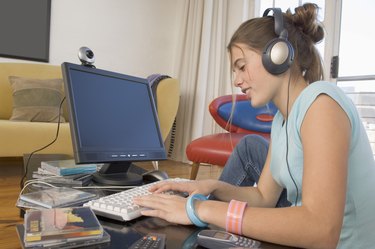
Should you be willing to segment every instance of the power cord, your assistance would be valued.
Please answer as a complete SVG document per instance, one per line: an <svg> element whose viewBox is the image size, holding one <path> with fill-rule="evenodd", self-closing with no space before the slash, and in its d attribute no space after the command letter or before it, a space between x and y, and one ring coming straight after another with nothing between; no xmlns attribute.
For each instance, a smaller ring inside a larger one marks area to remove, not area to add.
<svg viewBox="0 0 375 249"><path fill-rule="evenodd" d="M60 126L60 119L62 111L62 105L66 98L65 96L61 101L59 106L58 121L56 133L55 137L51 142L44 146L30 153L25 166L25 172L20 182L20 188L23 189L24 189L24 185L26 177L28 172L29 164L31 158L35 153L45 149L46 148L50 146L54 143L55 143L58 138Z"/></svg>

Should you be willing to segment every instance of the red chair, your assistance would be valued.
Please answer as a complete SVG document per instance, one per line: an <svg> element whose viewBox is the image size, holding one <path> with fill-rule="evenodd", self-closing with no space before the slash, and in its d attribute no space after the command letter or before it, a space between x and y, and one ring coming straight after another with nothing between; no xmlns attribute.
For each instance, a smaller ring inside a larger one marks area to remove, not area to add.
<svg viewBox="0 0 375 249"><path fill-rule="evenodd" d="M230 95L221 96L215 99L210 103L209 108L210 113L214 119L226 132L204 136L194 140L187 146L186 151L187 158L193 162L190 177L192 180L196 179L200 164L203 163L221 166L225 165L234 148L241 138L249 134L257 134L269 139L273 117L277 110L277 108L271 103L264 107L258 108L253 108L245 95L239 94L234 96ZM233 112L232 122L228 121L232 112ZM235 105L233 110L233 97L235 97Z"/></svg>

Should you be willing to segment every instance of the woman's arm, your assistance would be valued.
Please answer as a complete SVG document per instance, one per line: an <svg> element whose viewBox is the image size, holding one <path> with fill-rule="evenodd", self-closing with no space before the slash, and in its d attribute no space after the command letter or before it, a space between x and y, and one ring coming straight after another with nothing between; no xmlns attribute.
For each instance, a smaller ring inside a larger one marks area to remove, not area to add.
<svg viewBox="0 0 375 249"><path fill-rule="evenodd" d="M288 245L311 248L336 248L339 238L343 220L345 203L347 170L347 163L351 132L350 122L346 114L336 102L326 95L320 95L307 112L301 128L301 132L304 155L304 165L302 199L302 206L286 208L263 208L249 207L245 210L243 222L243 234L261 240ZM197 202L196 209L200 218L206 222L225 228L225 219L228 203L209 201ZM268 192L261 190L268 181L263 181L263 175L258 185L262 194ZM265 176L269 177L266 172Z"/></svg>
<svg viewBox="0 0 375 249"><path fill-rule="evenodd" d="M188 182L163 182L153 185L150 189L151 192L160 193L171 190L175 191L186 192L190 195L198 193L205 195L213 194L216 199L228 202L233 199L247 202L249 206L260 207L275 207L283 188L278 185L271 176L270 165L270 152L269 152L266 159L265 164L261 173L257 187L238 187L225 182L212 179ZM269 148L272 148L271 142Z"/></svg>

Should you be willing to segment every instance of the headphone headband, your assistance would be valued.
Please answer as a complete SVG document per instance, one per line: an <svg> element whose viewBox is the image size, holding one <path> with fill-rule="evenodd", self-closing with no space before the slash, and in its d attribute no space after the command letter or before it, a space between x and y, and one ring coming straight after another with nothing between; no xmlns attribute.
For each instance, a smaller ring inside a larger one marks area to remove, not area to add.
<svg viewBox="0 0 375 249"><path fill-rule="evenodd" d="M284 26L283 17L283 16L282 12L280 8L268 8L264 11L263 16L264 17L268 16L269 12L272 11L274 11L273 12L275 27L274 29L276 34L281 37L287 39L288 37L288 33Z"/></svg>

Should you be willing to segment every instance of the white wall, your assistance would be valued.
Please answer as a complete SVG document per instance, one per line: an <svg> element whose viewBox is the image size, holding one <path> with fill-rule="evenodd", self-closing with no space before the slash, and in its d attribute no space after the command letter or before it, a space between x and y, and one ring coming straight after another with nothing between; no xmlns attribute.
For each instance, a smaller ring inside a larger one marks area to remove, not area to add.
<svg viewBox="0 0 375 249"><path fill-rule="evenodd" d="M142 77L146 77L153 73L161 73L173 76L176 49L180 22L178 17L183 1L167 0L52 0L50 38L50 64L59 65L64 61L79 63L77 55L80 46L87 46L94 51L96 59L95 67ZM37 63L37 62L12 59L0 58L0 62L26 62Z"/></svg>

